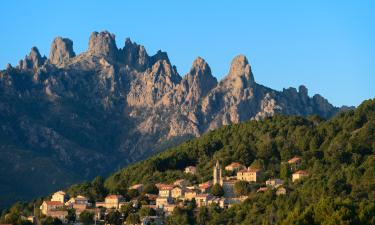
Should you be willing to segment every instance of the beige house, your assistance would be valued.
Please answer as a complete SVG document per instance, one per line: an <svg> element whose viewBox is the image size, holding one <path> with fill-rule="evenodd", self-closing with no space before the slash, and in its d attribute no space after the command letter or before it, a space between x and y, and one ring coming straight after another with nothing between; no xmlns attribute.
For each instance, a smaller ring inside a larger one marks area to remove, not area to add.
<svg viewBox="0 0 375 225"><path fill-rule="evenodd" d="M194 166L190 166L186 167L184 171L185 173L194 174L196 173L196 167Z"/></svg>
<svg viewBox="0 0 375 225"><path fill-rule="evenodd" d="M213 197L209 194L199 194L195 196L195 200L197 205L197 207L208 206L208 200L212 198Z"/></svg>
<svg viewBox="0 0 375 225"><path fill-rule="evenodd" d="M85 197L81 195L76 196L78 197L73 197L68 200L65 204L65 206L69 207L73 207L73 205L83 205L88 206L91 204L88 202L88 198Z"/></svg>
<svg viewBox="0 0 375 225"><path fill-rule="evenodd" d="M159 189L159 196L161 197L165 197L170 198L171 196L172 189L175 187L172 185L167 185L169 186L164 186Z"/></svg>
<svg viewBox="0 0 375 225"><path fill-rule="evenodd" d="M171 194L172 198L176 199L179 198L183 197L185 193L185 189L181 187L177 186L178 187L174 187L171 191Z"/></svg>
<svg viewBox="0 0 375 225"><path fill-rule="evenodd" d="M288 159L288 163L290 167L292 170L296 170L301 165L302 161L302 159L300 157L296 156L294 157L289 160Z"/></svg>
<svg viewBox="0 0 375 225"><path fill-rule="evenodd" d="M124 205L126 203L124 197L120 195L110 195L106 197L104 202L96 202L96 207L103 207L108 209L112 208L116 209L120 209L122 205Z"/></svg>
<svg viewBox="0 0 375 225"><path fill-rule="evenodd" d="M208 181L204 183L202 183L198 185L201 193L205 193L209 192L211 187L212 187L212 181Z"/></svg>
<svg viewBox="0 0 375 225"><path fill-rule="evenodd" d="M271 187L276 188L282 185L283 185L284 181L280 179L269 179L266 181L266 185Z"/></svg>
<svg viewBox="0 0 375 225"><path fill-rule="evenodd" d="M214 197L210 199L208 199L207 204L209 205L216 204L220 206L218 207L224 208L228 208L228 200L225 198L221 197L221 198Z"/></svg>
<svg viewBox="0 0 375 225"><path fill-rule="evenodd" d="M285 195L287 191L285 187L280 187L276 190L276 194L277 196L281 195Z"/></svg>
<svg viewBox="0 0 375 225"><path fill-rule="evenodd" d="M259 181L260 173L260 169L257 169L249 168L247 169L241 170L237 172L237 180L242 180L250 182L257 182Z"/></svg>
<svg viewBox="0 0 375 225"><path fill-rule="evenodd" d="M66 223L67 221L66 217L68 214L68 212L66 211L51 211L47 214L46 215L51 217L60 219L63 223Z"/></svg>
<svg viewBox="0 0 375 225"><path fill-rule="evenodd" d="M156 206L159 208L164 208L164 206L169 205L171 202L172 204L172 199L168 197L162 197L158 196L160 197L156 198Z"/></svg>
<svg viewBox="0 0 375 225"><path fill-rule="evenodd" d="M168 204L163 206L163 211L167 213L168 214L172 213L173 211L177 206L176 204Z"/></svg>
<svg viewBox="0 0 375 225"><path fill-rule="evenodd" d="M47 215L52 211L56 211L60 210L64 208L64 204L62 202L58 201L43 201L42 205L40 207L41 212L45 215Z"/></svg>
<svg viewBox="0 0 375 225"><path fill-rule="evenodd" d="M300 170L292 174L292 181L294 182L308 176L308 173L306 171Z"/></svg>
<svg viewBox="0 0 375 225"><path fill-rule="evenodd" d="M237 162L232 162L232 163L226 166L225 169L225 170L230 171L237 171L245 168L243 165Z"/></svg>
<svg viewBox="0 0 375 225"><path fill-rule="evenodd" d="M197 192L198 191L194 190L187 189L185 192L184 198L187 200L191 200L196 197L197 193Z"/></svg>
<svg viewBox="0 0 375 225"><path fill-rule="evenodd" d="M55 192L52 196L51 201L58 201L62 203L65 203L67 201L67 197L68 197L66 193L62 191L57 191L59 192Z"/></svg>

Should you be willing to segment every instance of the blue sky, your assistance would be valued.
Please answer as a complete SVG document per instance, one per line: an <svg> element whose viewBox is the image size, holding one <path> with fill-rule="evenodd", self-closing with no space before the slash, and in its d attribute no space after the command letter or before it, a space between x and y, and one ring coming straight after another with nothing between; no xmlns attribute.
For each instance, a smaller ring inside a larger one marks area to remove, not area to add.
<svg viewBox="0 0 375 225"><path fill-rule="evenodd" d="M160 49L167 52L181 75L187 74L193 60L198 56L204 57L211 67L214 75L220 79L228 72L230 63L233 57L241 53L247 56L252 67L256 82L278 90L289 86L298 87L301 83L308 87L310 95L320 93L335 105L357 105L364 100L375 97L375 1L273 1L269 0L259 1L200 1L196 0L184 1L115 1L82 0L52 1L9 1L0 1L0 67L5 68L6 63L10 62L14 65L27 54L32 46L37 46L42 54L48 55L51 42L55 36L68 37L73 40L75 53L86 51L90 32L95 31L107 30L115 34L118 47L123 47L125 38L129 37L134 41L145 46L150 55Z"/></svg>

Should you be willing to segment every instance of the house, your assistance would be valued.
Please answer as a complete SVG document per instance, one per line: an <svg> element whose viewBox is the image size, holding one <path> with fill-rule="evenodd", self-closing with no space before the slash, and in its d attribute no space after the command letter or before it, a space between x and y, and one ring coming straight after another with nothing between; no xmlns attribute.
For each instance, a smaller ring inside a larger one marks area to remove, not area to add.
<svg viewBox="0 0 375 225"><path fill-rule="evenodd" d="M257 193L263 192L262 193L267 191L268 189L268 187L260 187L257 191Z"/></svg>
<svg viewBox="0 0 375 225"><path fill-rule="evenodd" d="M225 169L227 171L237 171L245 168L243 165L237 162L232 162L232 163L226 166Z"/></svg>
<svg viewBox="0 0 375 225"><path fill-rule="evenodd" d="M302 163L302 159L300 158L301 157L295 156L287 161L291 169L294 170L298 168L301 164Z"/></svg>
<svg viewBox="0 0 375 225"><path fill-rule="evenodd" d="M176 204L166 204L168 205L164 205L163 210L165 212L168 214L172 213L173 211L177 206Z"/></svg>
<svg viewBox="0 0 375 225"><path fill-rule="evenodd" d="M212 198L212 195L208 194L199 194L195 196L195 202L196 200L197 207L208 206L208 200Z"/></svg>
<svg viewBox="0 0 375 225"><path fill-rule="evenodd" d="M185 193L185 188L179 187L181 186L177 186L175 187L171 190L171 194L172 198L176 199L179 198L183 197Z"/></svg>
<svg viewBox="0 0 375 225"><path fill-rule="evenodd" d="M196 172L196 167L194 166L189 166L185 168L184 172L190 174L195 174Z"/></svg>
<svg viewBox="0 0 375 225"><path fill-rule="evenodd" d="M196 190L192 190L188 189L185 191L185 195L184 196L185 200L191 200L196 197L197 193L197 192Z"/></svg>
<svg viewBox="0 0 375 225"><path fill-rule="evenodd" d="M209 192L211 187L212 187L212 181L207 181L207 182L199 184L198 187L199 185L199 189L201 193L207 193Z"/></svg>
<svg viewBox="0 0 375 225"><path fill-rule="evenodd" d="M56 211L51 211L47 214L46 215L51 217L60 219L63 223L66 223L67 221L66 217L68 214L68 212L67 211L63 211L60 210Z"/></svg>
<svg viewBox="0 0 375 225"><path fill-rule="evenodd" d="M285 187L279 187L278 189L277 187L276 194L277 196L281 195L285 195L287 191Z"/></svg>
<svg viewBox="0 0 375 225"><path fill-rule="evenodd" d="M165 208L163 207L169 204L172 203L172 199L169 197L161 197L159 196L156 200L156 206L159 208Z"/></svg>
<svg viewBox="0 0 375 225"><path fill-rule="evenodd" d="M266 185L271 187L276 188L282 185L283 185L284 181L280 179L269 179L266 181Z"/></svg>
<svg viewBox="0 0 375 225"><path fill-rule="evenodd" d="M129 186L129 190L133 190L131 189L136 190L140 193L142 192L143 188L143 184L136 184L134 185L130 187Z"/></svg>
<svg viewBox="0 0 375 225"><path fill-rule="evenodd" d="M112 208L116 209L120 209L122 205L124 205L126 203L124 197L120 195L108 195L105 199L105 201L103 202L96 202L96 207L103 207L108 209Z"/></svg>
<svg viewBox="0 0 375 225"><path fill-rule="evenodd" d="M154 194L147 194L149 193L145 194L145 195L148 199L151 205L152 204L156 204L156 198L159 196Z"/></svg>
<svg viewBox="0 0 375 225"><path fill-rule="evenodd" d="M51 201L58 201L62 203L65 203L66 202L68 197L66 193L63 191L57 191L59 192L55 192L52 196Z"/></svg>
<svg viewBox="0 0 375 225"><path fill-rule="evenodd" d="M40 207L41 212L45 215L48 215L49 212L54 211L60 210L64 208L64 204L62 202L58 201L43 201L42 205Z"/></svg>
<svg viewBox="0 0 375 225"><path fill-rule="evenodd" d="M170 198L171 196L171 192L174 187L173 185L166 185L168 186L164 186L159 189L159 196L162 197L166 197Z"/></svg>
<svg viewBox="0 0 375 225"><path fill-rule="evenodd" d="M65 206L70 207L74 207L72 206L76 204L81 205L89 206L92 205L88 202L88 198L85 197L81 195L76 196L78 197L73 197L68 200L65 204Z"/></svg>
<svg viewBox="0 0 375 225"><path fill-rule="evenodd" d="M176 180L173 184L173 185L183 187L185 187L189 185L189 181L188 181L184 179L178 179L180 180Z"/></svg>
<svg viewBox="0 0 375 225"><path fill-rule="evenodd" d="M257 182L259 181L260 173L260 169L248 168L249 169L244 169L237 172L237 180L242 180L250 182Z"/></svg>
<svg viewBox="0 0 375 225"><path fill-rule="evenodd" d="M87 205L83 204L75 204L75 202L72 206L72 207L75 211L77 216L78 216L84 211L88 209Z"/></svg>
<svg viewBox="0 0 375 225"><path fill-rule="evenodd" d="M292 181L294 182L308 176L308 173L306 171L300 170L292 174Z"/></svg>
<svg viewBox="0 0 375 225"><path fill-rule="evenodd" d="M228 205L229 203L227 199L222 197L220 198L216 197L212 197L214 198L208 199L207 204L209 205L216 204L220 206L218 207L224 208L228 208Z"/></svg>

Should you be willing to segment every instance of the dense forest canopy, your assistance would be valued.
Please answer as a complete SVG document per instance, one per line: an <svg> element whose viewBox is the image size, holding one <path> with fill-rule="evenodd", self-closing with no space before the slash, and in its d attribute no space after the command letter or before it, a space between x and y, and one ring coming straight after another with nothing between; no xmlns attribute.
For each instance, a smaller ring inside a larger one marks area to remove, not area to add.
<svg viewBox="0 0 375 225"><path fill-rule="evenodd" d="M278 115L259 121L249 121L241 124L225 126L217 130L209 132L201 137L189 141L120 170L105 180L99 177L92 181L71 186L66 190L70 195L82 194L87 196L93 201L102 200L109 192L129 196L128 187L136 183L151 184L162 182L172 182L177 179L184 178L194 182L202 182L212 179L212 168L217 159L224 166L236 161L248 166L258 167L264 171L261 178L264 182L267 178L280 178L285 179L288 192L283 196L276 196L274 189L263 193L257 193L250 187L248 193L249 199L228 209L224 209L214 206L200 208L198 214L193 214L190 207L175 210L168 220L168 224L198 224L375 224L375 99L364 101L357 109L339 113L333 118L326 121L316 116L304 117ZM297 155L302 157L301 169L308 171L309 177L300 182L291 182L290 172L283 162ZM17 203L10 209L3 212L2 220L6 222L5 215L26 215L32 211L32 204L41 204L41 198L31 203ZM182 170L188 165L197 165L197 175L185 174Z"/></svg>

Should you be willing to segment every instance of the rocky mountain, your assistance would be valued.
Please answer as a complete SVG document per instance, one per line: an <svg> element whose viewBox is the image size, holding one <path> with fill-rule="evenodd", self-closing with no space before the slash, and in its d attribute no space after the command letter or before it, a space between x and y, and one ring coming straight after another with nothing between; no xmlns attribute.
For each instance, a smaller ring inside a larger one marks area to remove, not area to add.
<svg viewBox="0 0 375 225"><path fill-rule="evenodd" d="M0 204L48 193L58 188L99 175L106 175L119 168L163 149L163 146L170 145L194 136L199 136L209 130L225 125L251 119L259 119L279 113L285 114L308 115L315 114L328 118L339 110L318 94L310 98L306 87L290 88L278 91L262 86L256 82L247 58L241 54L234 58L228 73L221 81L217 81L206 61L199 57L194 61L190 70L185 76L181 77L169 59L167 53L160 51L150 56L144 47L126 38L124 48L117 48L114 34L105 31L91 33L87 51L76 55L73 49L73 42L66 38L58 37L53 40L49 58L42 56L36 47L15 67L8 65L6 69L0 72L0 163Z"/></svg>

